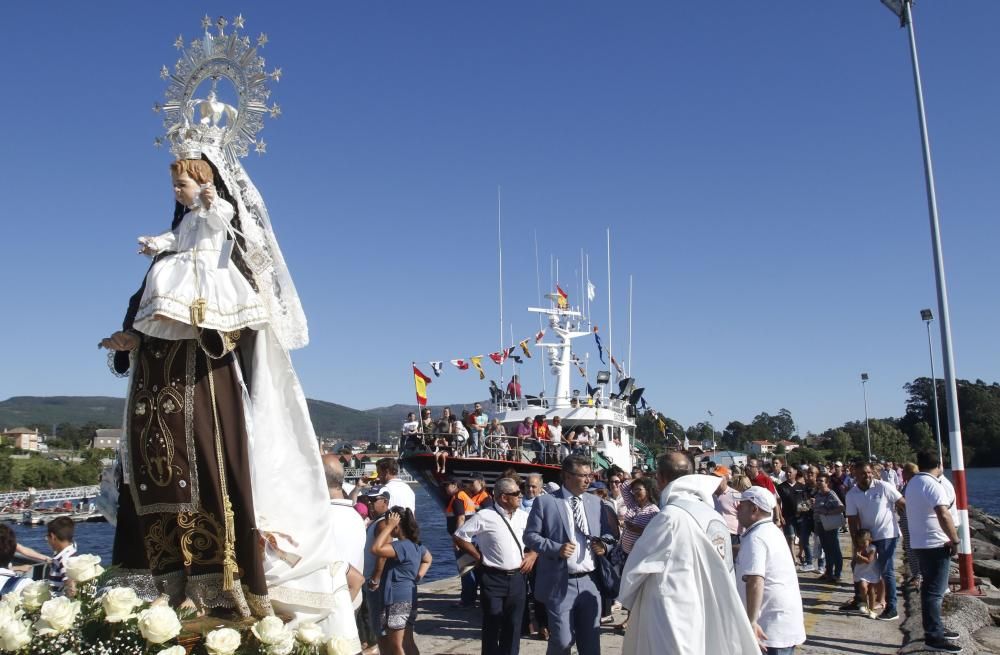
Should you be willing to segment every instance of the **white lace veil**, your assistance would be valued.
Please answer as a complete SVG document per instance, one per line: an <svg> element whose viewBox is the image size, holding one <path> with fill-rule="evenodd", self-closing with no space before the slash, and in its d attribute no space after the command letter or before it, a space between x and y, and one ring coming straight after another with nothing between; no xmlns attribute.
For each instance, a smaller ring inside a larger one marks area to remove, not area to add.
<svg viewBox="0 0 1000 655"><path fill-rule="evenodd" d="M245 240L243 256L253 275L261 297L269 312L271 327L279 343L287 350L298 349L308 344L308 326L300 300L276 239L265 204L260 194L238 159L226 157L220 149L212 147L202 148L202 155L216 167L223 181L236 202L241 224L241 233Z"/></svg>

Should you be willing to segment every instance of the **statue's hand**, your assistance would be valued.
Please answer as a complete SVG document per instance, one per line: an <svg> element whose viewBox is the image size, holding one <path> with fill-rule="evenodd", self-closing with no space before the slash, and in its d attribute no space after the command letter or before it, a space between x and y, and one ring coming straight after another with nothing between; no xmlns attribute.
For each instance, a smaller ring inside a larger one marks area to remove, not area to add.
<svg viewBox="0 0 1000 655"><path fill-rule="evenodd" d="M136 334L129 332L119 331L104 339L99 342L98 347L118 351L130 351L134 350L138 347L140 342L139 338Z"/></svg>

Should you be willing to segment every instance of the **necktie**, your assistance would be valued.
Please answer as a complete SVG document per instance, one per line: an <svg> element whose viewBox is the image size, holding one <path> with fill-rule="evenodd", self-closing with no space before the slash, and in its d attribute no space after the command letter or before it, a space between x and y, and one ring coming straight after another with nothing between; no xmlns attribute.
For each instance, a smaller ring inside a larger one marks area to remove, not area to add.
<svg viewBox="0 0 1000 655"><path fill-rule="evenodd" d="M574 521L577 528L585 537L588 536L587 524L584 515L581 499L577 496L573 496L571 503L572 510L574 517Z"/></svg>

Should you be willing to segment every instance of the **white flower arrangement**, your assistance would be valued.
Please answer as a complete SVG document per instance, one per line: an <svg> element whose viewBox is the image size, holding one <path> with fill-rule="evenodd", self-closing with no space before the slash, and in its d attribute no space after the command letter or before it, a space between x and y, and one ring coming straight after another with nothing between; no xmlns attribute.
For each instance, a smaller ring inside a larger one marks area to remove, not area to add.
<svg viewBox="0 0 1000 655"><path fill-rule="evenodd" d="M75 597L53 596L47 581L32 582L0 599L0 653L23 655L186 655L188 647L177 643L183 629L181 617L168 605L155 603L151 606L140 598L133 589L125 587L106 588L99 556L81 555L67 560L67 577L76 583ZM354 655L357 650L355 641L336 636L329 638L316 623L302 623L293 627L274 615L260 620L244 632L229 628L212 629L192 652L198 655Z"/></svg>

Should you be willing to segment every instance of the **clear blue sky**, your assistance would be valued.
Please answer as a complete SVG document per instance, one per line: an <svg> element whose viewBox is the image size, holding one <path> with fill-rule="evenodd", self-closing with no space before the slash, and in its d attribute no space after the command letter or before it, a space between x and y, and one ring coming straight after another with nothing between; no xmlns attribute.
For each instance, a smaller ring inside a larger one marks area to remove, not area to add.
<svg viewBox="0 0 1000 655"><path fill-rule="evenodd" d="M285 71L272 96L285 112L263 130L269 153L245 164L263 194L310 320L312 344L294 357L307 396L363 408L413 400L409 363L485 354L498 348L496 189L502 187L506 315L517 339L534 333L538 322L523 309L537 300L533 235L538 235L543 287L553 255L573 301L581 297L575 278L581 249L588 251L598 294L593 318L606 334L605 228L612 228L614 350L624 353L628 275L635 277L633 370L653 406L687 425L714 413L716 427L787 407L803 430L818 431L864 415L859 373L868 370L871 416L902 415L905 382L928 372L926 333L917 312L936 305L920 153L906 33L878 2L468 2L188 3L5 3L1 12L4 71L2 190L3 298L0 399L15 395L124 395L124 383L110 376L95 343L119 326L128 296L139 284L146 264L135 252L135 236L166 230L172 207L166 153L150 147L161 126L149 107L164 96L158 68L175 60L174 38L197 36L201 14L245 15L250 36L268 32L267 64ZM1000 2L924 0L915 7L938 185L959 377L996 380L999 362L996 248L1000 235L1000 129L997 122ZM461 403L486 396L485 385L452 369L430 386L431 401ZM539 385L538 356L523 374L529 392Z"/></svg>

